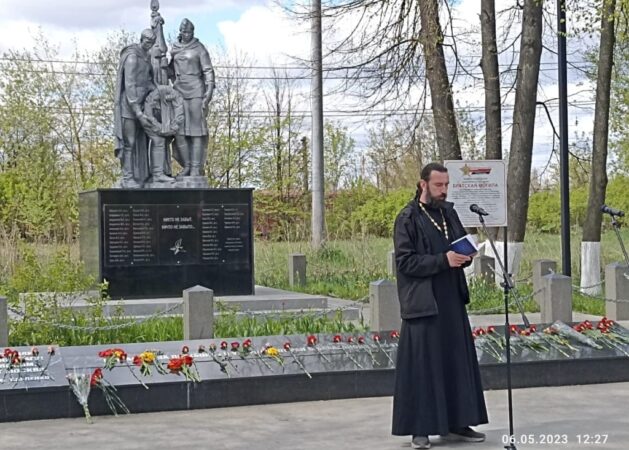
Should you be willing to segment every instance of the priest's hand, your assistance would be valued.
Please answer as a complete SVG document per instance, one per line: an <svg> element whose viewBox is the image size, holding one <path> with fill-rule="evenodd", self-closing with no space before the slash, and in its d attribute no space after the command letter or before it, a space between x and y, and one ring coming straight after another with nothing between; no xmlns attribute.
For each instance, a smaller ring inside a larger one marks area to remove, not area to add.
<svg viewBox="0 0 629 450"><path fill-rule="evenodd" d="M446 255L448 262L448 263L451 268L455 268L460 267L467 262L471 260L471 258L470 257L465 255L459 254L453 251L447 251Z"/></svg>

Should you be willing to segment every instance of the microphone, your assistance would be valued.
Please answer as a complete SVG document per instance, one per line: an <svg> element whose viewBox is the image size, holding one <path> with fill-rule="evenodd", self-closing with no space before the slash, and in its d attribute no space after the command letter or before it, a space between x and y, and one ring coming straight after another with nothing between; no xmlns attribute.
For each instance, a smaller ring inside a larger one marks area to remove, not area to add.
<svg viewBox="0 0 629 450"><path fill-rule="evenodd" d="M606 205L602 205L601 207L601 211L612 216L624 217L625 214L624 211L612 208Z"/></svg>
<svg viewBox="0 0 629 450"><path fill-rule="evenodd" d="M471 204L469 208L471 212L475 213L482 216L488 216L489 214L482 208L476 204Z"/></svg>

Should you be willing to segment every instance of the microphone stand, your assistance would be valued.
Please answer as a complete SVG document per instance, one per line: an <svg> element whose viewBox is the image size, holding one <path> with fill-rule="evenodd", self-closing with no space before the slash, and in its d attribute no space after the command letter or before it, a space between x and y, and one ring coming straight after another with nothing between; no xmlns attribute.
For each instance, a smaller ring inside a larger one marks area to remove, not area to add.
<svg viewBox="0 0 629 450"><path fill-rule="evenodd" d="M508 264L507 227L504 228L504 265L498 253L493 239L487 229L483 215L477 212L483 230L489 241L497 260L503 275L503 283L502 283L504 298L505 325L506 358L508 402L509 426L509 443L503 447L508 450L516 450L515 442L513 418L512 380L511 373L511 354L510 337L511 333L509 319L509 298L510 292L514 290L514 286L505 266ZM516 295L515 301L523 320L525 326L528 328L530 324L524 312L523 306Z"/></svg>
<svg viewBox="0 0 629 450"><path fill-rule="evenodd" d="M621 224L616 220L617 216L613 214L611 214L611 222L615 231L618 240L622 251L624 256L626 266L629 268L629 258L622 238L620 232L620 228Z"/></svg>

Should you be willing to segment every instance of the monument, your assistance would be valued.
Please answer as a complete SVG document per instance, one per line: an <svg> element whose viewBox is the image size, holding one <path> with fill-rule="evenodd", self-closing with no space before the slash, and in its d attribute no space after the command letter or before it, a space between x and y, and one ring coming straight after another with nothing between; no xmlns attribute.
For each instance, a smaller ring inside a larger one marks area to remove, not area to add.
<svg viewBox="0 0 629 450"><path fill-rule="evenodd" d="M115 87L114 112L115 153L121 164L121 177L113 188L79 193L81 257L88 271L100 282L107 280L111 298L148 298L180 296L184 289L197 285L208 287L218 295L251 295L254 289L253 264L252 189L210 189L205 174L208 140L207 114L215 86L214 70L207 49L194 35L194 24L188 19L182 20L177 41L168 50L163 33L164 20L159 12L159 1L151 0L150 27L142 31L139 42L121 49ZM177 162L180 168L176 174L172 159Z"/></svg>

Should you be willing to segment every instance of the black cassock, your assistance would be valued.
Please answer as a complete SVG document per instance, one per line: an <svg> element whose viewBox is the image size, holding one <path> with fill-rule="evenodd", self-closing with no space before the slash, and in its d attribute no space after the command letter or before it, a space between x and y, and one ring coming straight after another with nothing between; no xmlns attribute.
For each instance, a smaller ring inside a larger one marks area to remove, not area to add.
<svg viewBox="0 0 629 450"><path fill-rule="evenodd" d="M392 429L392 435L446 435L452 429L482 424L488 422L477 358L464 301L458 287L456 269L448 269L433 276L433 289L439 311L438 315L407 320L403 320L401 330L396 363ZM445 237L422 212L421 221L434 254L447 252L448 242ZM440 226L443 220L438 210L427 209ZM450 238L453 231L449 230Z"/></svg>

